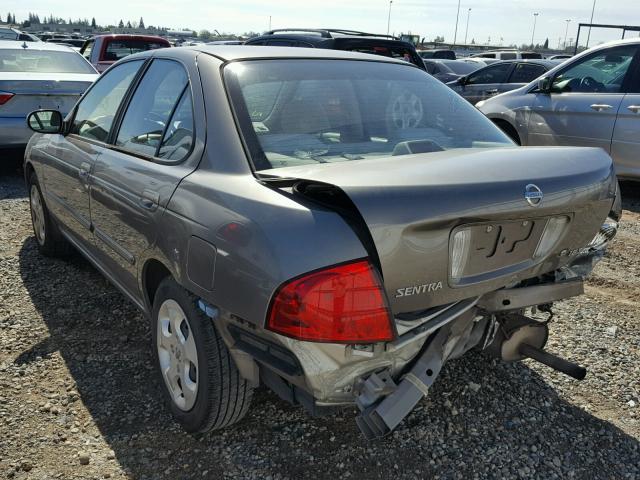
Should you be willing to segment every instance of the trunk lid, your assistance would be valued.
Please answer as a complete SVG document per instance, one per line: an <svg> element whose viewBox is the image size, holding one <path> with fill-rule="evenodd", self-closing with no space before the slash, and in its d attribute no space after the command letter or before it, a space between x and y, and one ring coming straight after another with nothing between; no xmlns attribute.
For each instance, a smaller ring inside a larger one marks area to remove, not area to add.
<svg viewBox="0 0 640 480"><path fill-rule="evenodd" d="M384 280L384 285L394 314L419 313L429 308L484 294L509 284L553 270L570 261L570 251L586 246L594 237L610 210L615 194L616 181L610 157L600 149L574 148L515 148L467 149L348 162L281 168L260 172L265 176L337 187L348 196L366 225ZM539 190L544 196L538 204ZM527 189L529 201L524 197Z"/></svg>
<svg viewBox="0 0 640 480"><path fill-rule="evenodd" d="M79 98L90 85L98 78L98 74L88 74L40 73L4 72L0 78L0 91L15 94L13 98L0 107L0 116L25 116L32 111L40 109L55 109L66 115L73 107Z"/></svg>

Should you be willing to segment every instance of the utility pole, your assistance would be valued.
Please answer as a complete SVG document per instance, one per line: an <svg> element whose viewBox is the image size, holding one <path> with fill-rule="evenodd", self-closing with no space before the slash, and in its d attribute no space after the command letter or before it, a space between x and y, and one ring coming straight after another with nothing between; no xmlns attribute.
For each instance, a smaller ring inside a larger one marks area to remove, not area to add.
<svg viewBox="0 0 640 480"><path fill-rule="evenodd" d="M569 24L571 21L571 19L567 19L566 22L566 28L565 32L564 47L566 51L567 45L567 36L568 32Z"/></svg>
<svg viewBox="0 0 640 480"><path fill-rule="evenodd" d="M272 17L270 14L269 19L269 26L268 30L271 31L272 29Z"/></svg>
<svg viewBox="0 0 640 480"><path fill-rule="evenodd" d="M458 0L458 3L456 21L454 37L453 45L457 44L456 43L457 37L458 23L459 19L460 7L461 0Z"/></svg>
<svg viewBox="0 0 640 480"><path fill-rule="evenodd" d="M387 35L389 35L390 29L390 25L391 11L393 0L390 0L389 3L388 18L387 31Z"/></svg>
<svg viewBox="0 0 640 480"><path fill-rule="evenodd" d="M534 16L534 21L532 35L531 44L533 49L534 43L534 38L536 26L537 18L539 14L537 12L533 14Z"/></svg>
<svg viewBox="0 0 640 480"><path fill-rule="evenodd" d="M593 24L594 13L596 4L596 0L593 1L592 11L591 15L590 24ZM589 44L591 31L591 26L589 26L588 35L586 45L586 47L587 49Z"/></svg>
<svg viewBox="0 0 640 480"><path fill-rule="evenodd" d="M468 34L469 24L470 15L472 8L468 8L468 15L466 27L465 36L465 42L464 40L465 46L467 43L467 38Z"/></svg>

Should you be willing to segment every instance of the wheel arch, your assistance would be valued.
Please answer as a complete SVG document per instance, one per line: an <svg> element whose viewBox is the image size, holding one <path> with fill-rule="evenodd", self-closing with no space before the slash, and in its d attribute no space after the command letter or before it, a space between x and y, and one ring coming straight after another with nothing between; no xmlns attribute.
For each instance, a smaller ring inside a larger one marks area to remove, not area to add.
<svg viewBox="0 0 640 480"><path fill-rule="evenodd" d="M177 281L176 277L168 267L161 261L155 258L149 258L145 263L142 270L142 289L144 298L144 302L149 312L152 312L155 295L160 284L165 278L170 277Z"/></svg>

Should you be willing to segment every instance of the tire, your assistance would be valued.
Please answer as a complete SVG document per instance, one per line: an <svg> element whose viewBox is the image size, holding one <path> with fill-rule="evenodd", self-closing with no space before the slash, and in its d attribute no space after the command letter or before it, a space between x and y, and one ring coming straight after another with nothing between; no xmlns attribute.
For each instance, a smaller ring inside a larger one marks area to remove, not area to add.
<svg viewBox="0 0 640 480"><path fill-rule="evenodd" d="M247 412L251 401L253 389L247 381L242 378L225 344L212 322L197 306L197 298L178 285L171 277L167 277L160 284L155 294L151 319L152 341L156 366L165 399L174 417L188 433L197 434L226 427L241 420Z"/></svg>
<svg viewBox="0 0 640 480"><path fill-rule="evenodd" d="M68 256L72 253L73 249L71 245L62 235L55 221L51 216L46 206L35 172L32 172L29 178L29 195L31 219L34 233L40 253L46 256L53 257L64 257Z"/></svg>

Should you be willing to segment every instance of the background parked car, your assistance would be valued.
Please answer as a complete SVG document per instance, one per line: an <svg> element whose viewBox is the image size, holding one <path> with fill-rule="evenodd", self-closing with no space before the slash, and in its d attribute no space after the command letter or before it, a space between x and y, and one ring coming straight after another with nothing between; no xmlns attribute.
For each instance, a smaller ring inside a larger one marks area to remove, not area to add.
<svg viewBox="0 0 640 480"><path fill-rule="evenodd" d="M87 40L81 48L80 53L101 73L105 71L108 67L117 61L129 55L144 51L171 47L171 44L164 38L156 36L138 35L119 35L100 35Z"/></svg>
<svg viewBox="0 0 640 480"><path fill-rule="evenodd" d="M448 49L429 49L427 50L418 50L418 53L422 59L443 59L456 60L457 58L455 51Z"/></svg>
<svg viewBox="0 0 640 480"><path fill-rule="evenodd" d="M467 62L459 60L447 60L425 59L423 61L428 72L436 78L444 83L456 80L461 77L469 74L481 68L481 64L473 62Z"/></svg>
<svg viewBox="0 0 640 480"><path fill-rule="evenodd" d="M295 29L280 29L269 31L260 36L251 38L244 45L285 46L296 47L319 48L350 51L373 54L394 58L403 59L425 70L425 67L413 44L398 39L392 36L367 33L349 30L325 29L311 29L307 30Z"/></svg>
<svg viewBox="0 0 640 480"><path fill-rule="evenodd" d="M589 50L559 65L542 78L523 87L477 105L483 112L521 145L568 145L601 147L613 157L619 177L640 180L640 40L636 38L606 44Z"/></svg>
<svg viewBox="0 0 640 480"><path fill-rule="evenodd" d="M28 33L22 32L16 29L7 27L0 27L0 40L13 40L31 42L39 42L40 40L39 38L33 35Z"/></svg>
<svg viewBox="0 0 640 480"><path fill-rule="evenodd" d="M513 50L499 50L495 51L489 51L476 54L472 55L472 57L477 58L486 58L500 60L530 59L543 59L543 55L537 52L532 52Z"/></svg>
<svg viewBox="0 0 640 480"><path fill-rule="evenodd" d="M27 127L26 118L31 111L41 109L55 109L65 114L70 111L78 99L97 77L97 71L81 55L67 47L44 42L0 41L0 148L21 149L26 145L33 132Z"/></svg>
<svg viewBox="0 0 640 480"><path fill-rule="evenodd" d="M544 74L558 64L558 62L543 60L515 60L511 61L501 61L477 70L470 74L448 83L449 86L473 104L501 93L515 89L524 85Z"/></svg>
<svg viewBox="0 0 640 480"><path fill-rule="evenodd" d="M565 60L573 57L573 55L567 54L559 54L555 55L552 55L547 57L548 60Z"/></svg>

